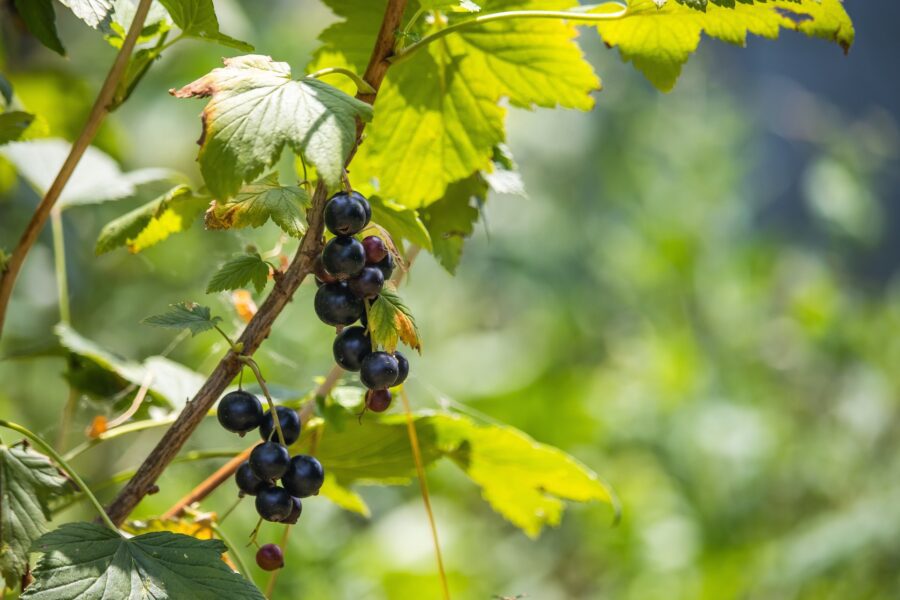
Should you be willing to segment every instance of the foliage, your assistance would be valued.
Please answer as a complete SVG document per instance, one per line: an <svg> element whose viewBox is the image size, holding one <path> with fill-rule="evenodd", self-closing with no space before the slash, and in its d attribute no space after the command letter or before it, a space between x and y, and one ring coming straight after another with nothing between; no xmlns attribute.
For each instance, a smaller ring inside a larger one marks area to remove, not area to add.
<svg viewBox="0 0 900 600"><path fill-rule="evenodd" d="M210 308L194 303L181 302L170 306L170 311L162 314L150 316L143 320L144 323L159 327L178 329L187 329L194 335L215 328L221 320L219 316L212 317Z"/></svg>

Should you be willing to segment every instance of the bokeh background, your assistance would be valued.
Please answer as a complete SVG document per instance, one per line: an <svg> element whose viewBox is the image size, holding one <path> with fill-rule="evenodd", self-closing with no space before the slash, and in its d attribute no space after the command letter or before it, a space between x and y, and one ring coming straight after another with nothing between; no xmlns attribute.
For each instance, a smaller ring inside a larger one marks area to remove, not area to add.
<svg viewBox="0 0 900 600"><path fill-rule="evenodd" d="M616 527L608 505L570 506L561 526L533 541L491 511L474 487L448 464L428 471L454 597L489 598L495 594L550 600L897 599L900 595L900 181L900 80L898 76L900 4L851 0L846 4L857 25L858 43L846 58L833 46L786 33L778 43L753 39L746 50L706 41L672 94L661 95L586 29L582 44L606 84L592 113L511 110L509 144L526 182L528 198L492 196L454 279L428 256L420 257L402 291L424 335L425 354L413 360L412 401L418 408L448 407L511 424L574 455L615 487L625 512ZM140 319L182 299L200 300L231 316L227 297L203 296L209 271L250 242L267 249L278 239L275 228L226 234L194 228L138 256L115 252L96 258L92 247L102 225L135 206L115 203L69 209L64 216L73 325L80 333L133 360L163 351L174 336L139 324ZM413 600L439 596L427 525L417 487L361 489L374 514L369 521L321 501L307 503L301 526L295 527L275 598ZM58 312L51 238L47 230L32 252L18 286L0 352L0 413L53 438L66 400L65 361L52 353ZM166 92L216 67L227 49L191 41L166 54L125 107L109 118L96 143L128 168L170 166L199 180L195 157L201 103L173 100ZM3 23L2 68L27 106L49 119L52 134L74 140L113 53L95 33L59 10L60 28L72 58L60 59ZM331 13L316 1L216 0L223 30L302 71ZM270 381L305 394L330 367L331 332L312 314L313 285L304 285L258 356ZM160 433L148 432L85 454L76 465L95 483L139 463ZM0 198L0 245L12 247L38 200L33 190L7 173ZM218 465L211 461L172 467L137 516L157 515ZM213 335L179 343L170 356L204 374L225 349ZM192 449L236 448L236 442L210 422L189 443ZM225 530L239 540L254 526L254 512L246 506L228 518ZM75 419L76 433L110 406L82 398ZM203 505L222 512L235 493L226 485ZM91 518L88 508L75 507L61 518ZM260 539L276 542L281 529L271 527Z"/></svg>

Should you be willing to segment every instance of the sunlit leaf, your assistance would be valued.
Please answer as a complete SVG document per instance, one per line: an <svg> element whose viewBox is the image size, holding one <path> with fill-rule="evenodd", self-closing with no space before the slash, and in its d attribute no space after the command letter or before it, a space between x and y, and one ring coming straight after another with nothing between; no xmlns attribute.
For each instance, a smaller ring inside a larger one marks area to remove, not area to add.
<svg viewBox="0 0 900 600"><path fill-rule="evenodd" d="M213 329L222 319L217 316L213 317L209 308L195 303L182 302L170 306L170 310L165 313L145 318L142 322L154 326L175 329L187 329L194 335Z"/></svg>
<svg viewBox="0 0 900 600"><path fill-rule="evenodd" d="M220 32L218 20L216 16L213 0L159 0L169 13L175 23L182 31L184 35L214 42L243 51L250 51L254 49L252 45L231 37Z"/></svg>
<svg viewBox="0 0 900 600"><path fill-rule="evenodd" d="M252 282L257 292L261 293L267 283L270 267L257 252L238 256L224 263L212 277L206 289L207 293L233 290L245 287Z"/></svg>
<svg viewBox="0 0 900 600"><path fill-rule="evenodd" d="M215 202L207 212L205 220L208 229L224 229L262 226L270 219L280 227L287 234L297 238L301 237L306 227L300 208L309 206L310 200L307 190L298 186L283 186L279 184L277 173L272 173L251 184L245 185L235 197L223 202Z"/></svg>
<svg viewBox="0 0 900 600"><path fill-rule="evenodd" d="M378 298L370 305L369 314L370 331L375 344L384 347L386 352L392 352L396 349L398 341L402 341L411 348L421 351L421 344L416 323L409 309L390 286L385 286Z"/></svg>
<svg viewBox="0 0 900 600"><path fill-rule="evenodd" d="M113 0L59 0L62 4L70 8L74 14L92 28L96 28L108 20L113 7Z"/></svg>

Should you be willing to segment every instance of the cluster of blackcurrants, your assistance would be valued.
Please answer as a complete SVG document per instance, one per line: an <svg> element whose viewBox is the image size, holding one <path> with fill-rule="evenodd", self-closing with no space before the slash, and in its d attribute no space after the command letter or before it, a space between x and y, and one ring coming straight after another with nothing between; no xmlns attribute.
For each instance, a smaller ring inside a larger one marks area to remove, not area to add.
<svg viewBox="0 0 900 600"><path fill-rule="evenodd" d="M256 396L241 389L227 394L221 399L217 411L218 422L227 430L242 435L259 428L263 442L252 449L249 459L236 470L235 479L241 494L256 496L255 504L258 514L265 520L291 524L296 523L302 511L301 498L317 495L324 481L324 469L318 460L312 456L300 455L291 457L287 448L299 438L301 430L300 417L296 411L282 406L275 407L285 444L279 439L271 411L264 411L261 403ZM281 486L276 484L277 479L281 481Z"/></svg>
<svg viewBox="0 0 900 600"><path fill-rule="evenodd" d="M394 259L380 236L368 236L361 241L353 237L365 228L371 218L371 208L366 198L356 192L340 192L331 198L324 208L325 225L335 236L325 246L315 265L315 272L318 288L314 304L316 314L326 324L343 328L336 337L333 347L335 361L346 370L360 373L360 380L369 390L366 396L366 408L375 412L383 412L390 406L391 398L389 388L405 381L409 372L409 362L400 352L389 353L374 350L368 330L366 302L377 299L385 283L392 276L395 265ZM359 326L345 327L358 321L362 322Z"/></svg>

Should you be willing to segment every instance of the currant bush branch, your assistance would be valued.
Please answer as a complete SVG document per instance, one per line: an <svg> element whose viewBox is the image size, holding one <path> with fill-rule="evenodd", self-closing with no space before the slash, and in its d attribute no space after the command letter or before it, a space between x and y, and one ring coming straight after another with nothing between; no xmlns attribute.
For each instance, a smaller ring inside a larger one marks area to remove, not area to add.
<svg viewBox="0 0 900 600"><path fill-rule="evenodd" d="M9 303L16 280L28 253L37 239L57 201L83 155L91 143L112 106L116 90L126 70L128 63L149 11L152 0L141 0L125 39L96 99L84 128L75 142L55 179L43 197L10 257L5 269L0 272L0 336L1 336Z"/></svg>

